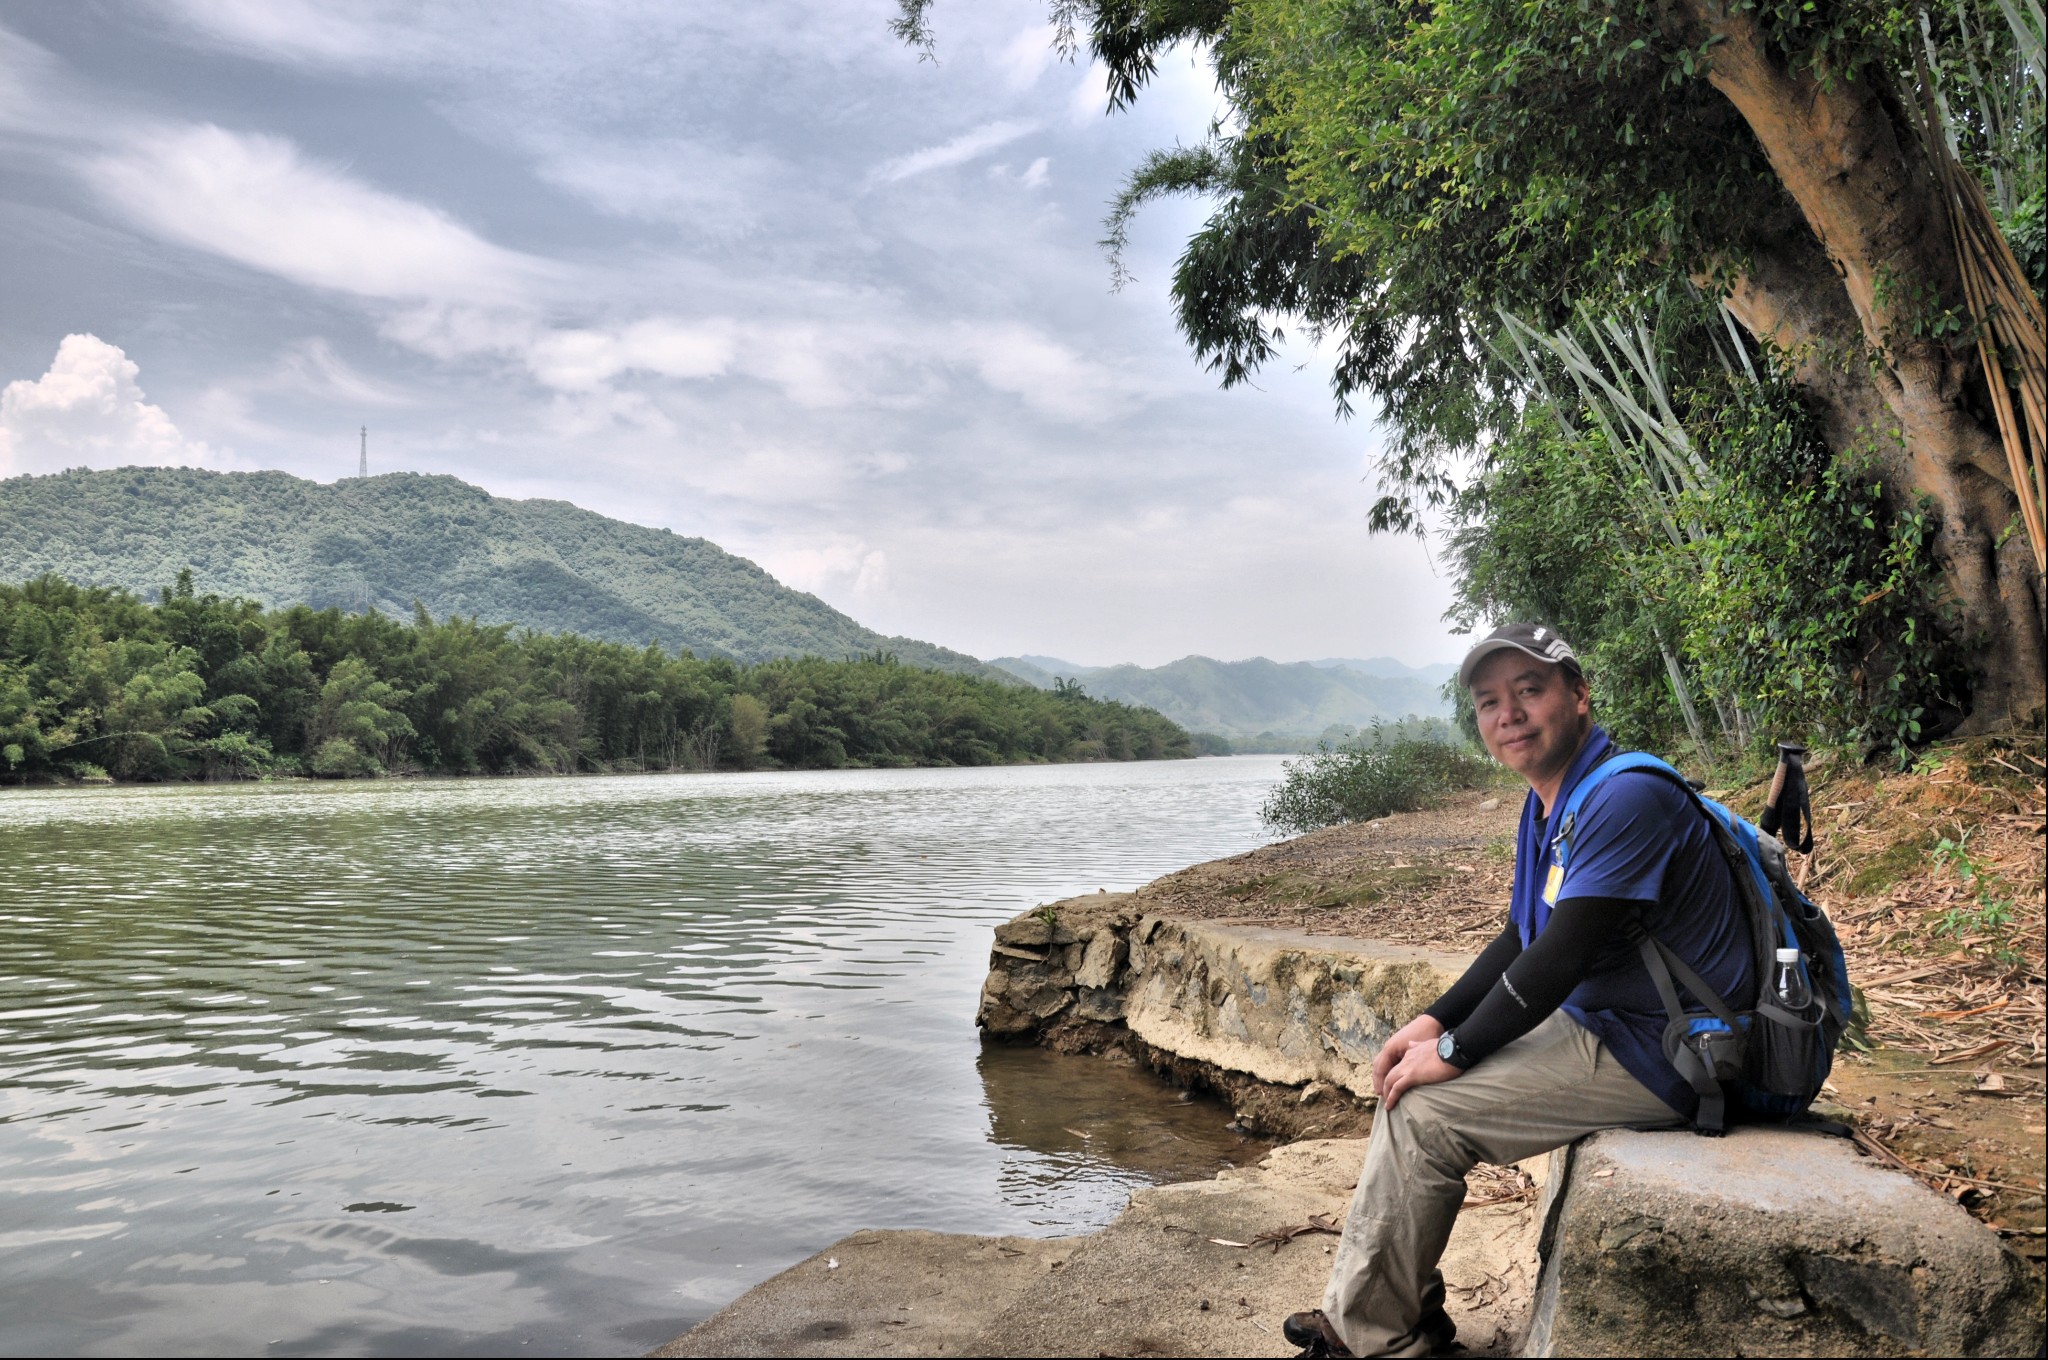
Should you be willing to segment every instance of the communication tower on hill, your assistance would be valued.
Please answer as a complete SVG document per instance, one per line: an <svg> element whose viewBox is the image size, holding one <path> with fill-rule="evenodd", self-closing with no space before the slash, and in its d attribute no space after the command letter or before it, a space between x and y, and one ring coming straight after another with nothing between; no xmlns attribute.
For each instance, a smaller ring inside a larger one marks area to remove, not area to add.
<svg viewBox="0 0 2048 1360"><path fill-rule="evenodd" d="M367 478L367 426L361 428L361 442L359 460L359 477Z"/></svg>

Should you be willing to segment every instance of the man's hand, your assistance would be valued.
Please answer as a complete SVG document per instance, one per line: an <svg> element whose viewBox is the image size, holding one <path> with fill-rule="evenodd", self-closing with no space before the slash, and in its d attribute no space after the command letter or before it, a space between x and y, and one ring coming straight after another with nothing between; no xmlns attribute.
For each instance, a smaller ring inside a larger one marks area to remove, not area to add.
<svg viewBox="0 0 2048 1360"><path fill-rule="evenodd" d="M1408 1055L1411 1049L1421 1047L1434 1059L1435 1046L1443 1031L1443 1026L1432 1017L1425 1014L1417 1017L1392 1035L1375 1058L1372 1070L1372 1091L1391 1107L1392 1103L1385 1088L1389 1075Z"/></svg>
<svg viewBox="0 0 2048 1360"><path fill-rule="evenodd" d="M1376 1084L1380 1089L1384 1107L1392 1110L1406 1091L1415 1087L1448 1081L1462 1075L1463 1070L1438 1057L1433 1044L1415 1043L1382 1081Z"/></svg>

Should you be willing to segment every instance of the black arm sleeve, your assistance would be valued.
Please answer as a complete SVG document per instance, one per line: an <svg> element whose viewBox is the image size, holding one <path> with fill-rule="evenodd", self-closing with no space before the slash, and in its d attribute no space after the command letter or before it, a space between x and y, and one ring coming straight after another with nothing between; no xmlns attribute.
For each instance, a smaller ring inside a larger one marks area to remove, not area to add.
<svg viewBox="0 0 2048 1360"><path fill-rule="evenodd" d="M1485 948L1464 973L1441 997L1423 1012L1447 1029L1462 1023L1478 1006L1522 951L1519 933L1511 921Z"/></svg>
<svg viewBox="0 0 2048 1360"><path fill-rule="evenodd" d="M1602 946L1625 934L1628 918L1641 904L1614 898L1573 898L1557 904L1539 937L1517 956L1483 998L1458 1025L1458 1045L1475 1063L1525 1034L1550 1015L1585 978Z"/></svg>

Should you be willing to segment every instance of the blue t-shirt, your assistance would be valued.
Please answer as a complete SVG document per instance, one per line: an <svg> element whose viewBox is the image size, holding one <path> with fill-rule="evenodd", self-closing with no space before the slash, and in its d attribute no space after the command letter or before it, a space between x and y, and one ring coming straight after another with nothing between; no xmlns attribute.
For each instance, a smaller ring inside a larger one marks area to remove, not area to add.
<svg viewBox="0 0 2048 1360"><path fill-rule="evenodd" d="M1568 869L1555 901L1595 897L1641 902L1644 928L1679 956L1738 1011L1754 1006L1757 988L1743 907L1706 817L1668 777L1639 771L1611 775L1590 793L1578 811ZM1662 1033L1670 1020L1635 944L1618 936L1601 947L1586 978L1560 1007L1608 1046L1623 1067L1683 1116L1696 1114L1697 1095L1663 1056ZM1547 884L1554 852L1548 827L1531 807L1542 849L1542 863L1533 865L1535 886Z"/></svg>

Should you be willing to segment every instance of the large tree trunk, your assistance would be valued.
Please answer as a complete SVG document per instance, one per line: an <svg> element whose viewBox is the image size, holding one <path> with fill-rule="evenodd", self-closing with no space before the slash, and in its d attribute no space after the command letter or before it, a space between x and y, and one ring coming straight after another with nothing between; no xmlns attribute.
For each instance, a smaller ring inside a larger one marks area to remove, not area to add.
<svg viewBox="0 0 2048 1360"><path fill-rule="evenodd" d="M1962 292L1941 198L1918 142L1906 133L1869 74L1854 82L1788 70L1749 12L1732 11L1716 0L1680 0L1698 32L1720 39L1711 49L1710 79L1747 121L1832 268L1828 274L1799 270L1791 260L1761 256L1729 301L1738 319L1759 338L1776 342L1794 355L1799 379L1827 411L1831 443L1842 449L1868 428L1891 474L1934 500L1941 514L1937 550L1982 670L1969 725L1980 730L2027 716L2045 702L2043 595L2023 533L2011 533L2003 550L1996 545L2020 514L1995 427L1970 402L1968 385L1980 379L1974 354L1912 332L1924 309L1959 303ZM1879 364L1864 382L1861 354L1841 354L1843 322L1852 321Z"/></svg>

